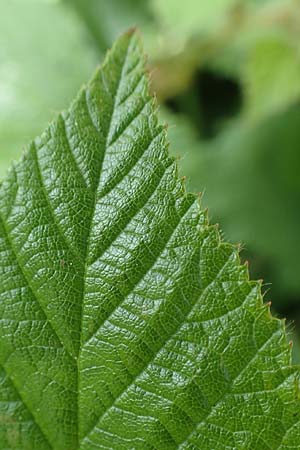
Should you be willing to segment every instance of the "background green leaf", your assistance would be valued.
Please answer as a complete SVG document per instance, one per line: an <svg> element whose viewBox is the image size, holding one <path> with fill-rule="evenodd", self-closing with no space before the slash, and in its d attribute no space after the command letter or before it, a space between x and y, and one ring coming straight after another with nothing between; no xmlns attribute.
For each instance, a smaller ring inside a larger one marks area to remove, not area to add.
<svg viewBox="0 0 300 450"><path fill-rule="evenodd" d="M9 162L14 158L19 156L23 145L43 130L47 124L57 113L74 95L99 60L87 33L74 12L66 8L59 2L49 2L38 0L13 0L9 1L1 0L0 29L0 145L0 175L3 176Z"/></svg>

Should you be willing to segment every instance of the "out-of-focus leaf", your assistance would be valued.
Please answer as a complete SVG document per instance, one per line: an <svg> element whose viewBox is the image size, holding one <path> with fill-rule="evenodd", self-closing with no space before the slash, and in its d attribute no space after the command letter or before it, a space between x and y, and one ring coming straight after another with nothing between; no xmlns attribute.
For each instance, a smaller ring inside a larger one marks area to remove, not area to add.
<svg viewBox="0 0 300 450"><path fill-rule="evenodd" d="M200 134L190 122L185 115L174 114L167 108L160 108L159 112L159 116L162 122L164 122L168 127L168 138L170 142L170 150L173 156L180 160L179 168L182 175L188 172L189 176L187 180L188 186L190 185L191 167L189 163L190 158L195 167L197 172L199 167L201 164L202 153L199 149L199 140ZM188 171L184 170L188 164ZM196 175L191 177L196 178Z"/></svg>
<svg viewBox="0 0 300 450"><path fill-rule="evenodd" d="M75 13L65 7L59 2L48 2L40 0L0 0L0 156L0 176L2 176L10 160L19 155L24 142L32 138L43 130L47 123L72 97L98 61L93 45L86 32Z"/></svg>
<svg viewBox="0 0 300 450"><path fill-rule="evenodd" d="M148 26L151 16L148 6L148 0L111 0L107 1L95 0L63 0L78 12L79 16L85 23L87 29L93 37L101 51L106 51L107 49L118 36L122 32L134 26L138 26L143 29Z"/></svg>
<svg viewBox="0 0 300 450"><path fill-rule="evenodd" d="M151 0L152 8L161 26L161 28L165 30L166 34L175 38L175 42L188 40L193 36L197 36L214 32L219 27L226 21L228 16L233 12L233 7L237 4L236 0L215 0L211 1L187 0L183 1L179 0Z"/></svg>
<svg viewBox="0 0 300 450"><path fill-rule="evenodd" d="M157 83L159 93L164 97L171 96L185 89L195 71L204 65L216 67L219 71L236 76L245 89L252 116L260 116L286 106L299 97L299 78L299 70L300 2L288 0L257 1L245 0L219 0L204 2L193 0L182 2L175 0L152 0L152 6L161 38L160 52L154 56L158 66L164 69ZM169 89L167 82L170 78Z"/></svg>
<svg viewBox="0 0 300 450"><path fill-rule="evenodd" d="M256 61L260 52L266 41L274 39L280 47L285 60L289 60L289 51L298 41L297 34L300 30L300 22L297 18L300 12L300 6L289 0L276 1L230 0L216 0L205 2L190 0L183 2L176 0L112 0L108 2L93 0L63 0L72 8L76 10L100 51L106 50L116 36L126 29L137 25L142 29L146 39L146 48L150 58L150 65L154 67L153 86L159 98L164 99L184 91L190 84L196 70L204 65L214 66L223 72L234 73L248 92L260 91L260 85L266 77L264 73L256 73ZM270 68L271 85L266 81L269 86L274 86L273 94L281 83L282 75L281 64L273 58L274 48L265 66ZM287 104L298 94L298 90L294 93L286 84L280 105ZM269 110L263 104L265 97L264 95L258 112ZM291 81L297 70L293 68L292 73L286 77ZM274 102L271 97L269 107L272 108ZM283 54L287 46L287 55Z"/></svg>
<svg viewBox="0 0 300 450"><path fill-rule="evenodd" d="M282 110L296 99L300 97L300 48L299 43L290 42L286 39L280 39L276 37L259 41L250 50L247 62L243 68L244 74L244 80L246 95L246 105L247 113L254 118L276 112Z"/></svg>

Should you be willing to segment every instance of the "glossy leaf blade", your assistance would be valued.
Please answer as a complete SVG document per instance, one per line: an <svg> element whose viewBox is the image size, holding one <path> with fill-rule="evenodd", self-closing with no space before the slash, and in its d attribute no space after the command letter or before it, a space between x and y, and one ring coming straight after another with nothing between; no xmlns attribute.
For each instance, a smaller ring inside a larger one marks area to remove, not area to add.
<svg viewBox="0 0 300 450"><path fill-rule="evenodd" d="M0 364L0 448L15 450L90 450L103 449L134 450L290 449L299 448L299 371L290 365L290 349L286 341L283 322L273 319L261 300L260 283L249 281L246 266L240 266L237 248L221 241L216 227L209 226L206 214L199 206L198 198L185 192L182 181L178 178L176 164L169 156L165 128L158 124L154 101L150 95L140 40L134 33L130 32L119 39L92 80L80 93L68 111L62 114L26 151L22 161L12 169L0 189Z"/></svg>

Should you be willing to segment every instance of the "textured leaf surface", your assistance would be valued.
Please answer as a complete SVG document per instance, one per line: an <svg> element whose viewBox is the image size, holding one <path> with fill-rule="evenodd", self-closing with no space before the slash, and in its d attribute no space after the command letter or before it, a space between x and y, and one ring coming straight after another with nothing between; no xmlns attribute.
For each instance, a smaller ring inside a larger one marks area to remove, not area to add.
<svg viewBox="0 0 300 450"><path fill-rule="evenodd" d="M237 248L220 241L217 229L208 225L206 213L201 211L197 197L186 193L177 175L176 164L168 155L165 128L157 123L155 106L149 92L139 40L129 32L117 42L101 69L73 103L27 150L21 162L14 167L0 188L0 364L0 449L5 450L92 450L96 449L137 450L298 449L300 444L299 399L298 371L290 365L290 349L286 342L283 322L271 318L268 309L262 302L259 283L249 281L246 266L240 266Z"/></svg>

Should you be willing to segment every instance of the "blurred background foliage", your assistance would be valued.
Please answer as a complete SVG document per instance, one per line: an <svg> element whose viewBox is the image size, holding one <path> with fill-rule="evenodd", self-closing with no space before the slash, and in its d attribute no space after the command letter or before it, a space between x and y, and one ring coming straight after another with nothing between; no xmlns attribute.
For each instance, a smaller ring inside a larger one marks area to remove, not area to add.
<svg viewBox="0 0 300 450"><path fill-rule="evenodd" d="M274 311L286 316L290 324L289 329L293 335L295 359L300 360L300 158L300 0L169 0L9 0L0 0L0 178L4 173L11 160L19 156L25 143L41 132L58 111L65 107L101 61L106 50L121 32L135 25L141 29L149 59L149 69L152 74L152 87L159 101L161 118L168 123L172 153L179 157L179 165L191 189L204 192L202 203L209 207L212 220L220 222L226 239L241 243L244 249L242 257L249 260L251 276L264 278L266 290L273 285L266 297L272 299Z"/></svg>

